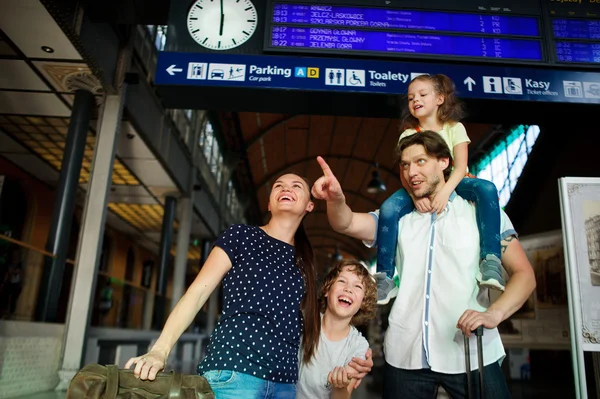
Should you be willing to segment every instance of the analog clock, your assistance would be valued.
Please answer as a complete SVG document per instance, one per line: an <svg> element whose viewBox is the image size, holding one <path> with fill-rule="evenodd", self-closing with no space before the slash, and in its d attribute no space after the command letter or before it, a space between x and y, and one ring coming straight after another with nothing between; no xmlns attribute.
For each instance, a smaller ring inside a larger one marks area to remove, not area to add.
<svg viewBox="0 0 600 399"><path fill-rule="evenodd" d="M202 46L214 50L226 50L234 48L246 42L252 35L256 29L258 16L253 3L249 0L196 0L192 5L188 14L187 21L188 30L193 39Z"/></svg>

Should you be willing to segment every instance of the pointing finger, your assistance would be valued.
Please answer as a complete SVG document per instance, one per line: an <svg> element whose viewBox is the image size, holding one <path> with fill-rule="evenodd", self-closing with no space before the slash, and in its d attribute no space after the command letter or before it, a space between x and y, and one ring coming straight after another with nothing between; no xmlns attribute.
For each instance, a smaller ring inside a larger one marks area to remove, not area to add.
<svg viewBox="0 0 600 399"><path fill-rule="evenodd" d="M334 176L334 175L329 166L321 156L317 156L317 161L321 167L323 172L325 176L329 177L330 176Z"/></svg>

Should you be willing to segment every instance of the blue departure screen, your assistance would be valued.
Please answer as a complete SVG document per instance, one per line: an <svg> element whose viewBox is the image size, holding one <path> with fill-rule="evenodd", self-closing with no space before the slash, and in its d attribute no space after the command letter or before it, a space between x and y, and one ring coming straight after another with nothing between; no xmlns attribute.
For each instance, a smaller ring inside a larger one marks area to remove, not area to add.
<svg viewBox="0 0 600 399"><path fill-rule="evenodd" d="M600 20L587 20L565 19L553 19L552 22L554 37L564 39L577 39L600 40Z"/></svg>
<svg viewBox="0 0 600 399"><path fill-rule="evenodd" d="M424 11L367 7L301 4L276 2L273 6L268 47L272 49L302 49L306 51L335 53L348 52L370 52L400 55L420 54L493 59L509 59L525 61L544 61L538 17L438 11Z"/></svg>
<svg viewBox="0 0 600 399"><path fill-rule="evenodd" d="M367 28L398 29L455 32L460 33L473 33L499 35L514 35L536 37L540 36L537 18L512 16L422 11L374 8L330 6L276 3L274 5L272 22L277 23L328 26L336 26L350 28Z"/></svg>
<svg viewBox="0 0 600 399"><path fill-rule="evenodd" d="M595 43L587 42L589 43L578 42L560 41L555 44L556 50L556 54L558 62L579 63L596 63L600 64L600 43Z"/></svg>
<svg viewBox="0 0 600 399"><path fill-rule="evenodd" d="M272 26L271 31L271 47L298 48L317 50L357 51L415 54L450 55L468 57L476 57L541 61L543 57L540 41L535 40L504 38L464 36L456 36L432 34L415 34L395 32L343 29L317 28L308 28L293 26Z"/></svg>

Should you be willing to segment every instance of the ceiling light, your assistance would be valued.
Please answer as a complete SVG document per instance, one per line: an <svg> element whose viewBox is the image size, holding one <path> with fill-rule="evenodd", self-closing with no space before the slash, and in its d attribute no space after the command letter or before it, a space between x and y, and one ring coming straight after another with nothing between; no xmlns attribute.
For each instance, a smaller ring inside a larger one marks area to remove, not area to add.
<svg viewBox="0 0 600 399"><path fill-rule="evenodd" d="M343 256L339 250L339 247L337 246L336 245L334 253L331 256L331 257L334 262L338 262L343 260Z"/></svg>
<svg viewBox="0 0 600 399"><path fill-rule="evenodd" d="M386 191L387 189L384 183L380 180L379 176L379 172L376 170L372 172L372 178L370 182L368 184L366 191L371 194L378 194Z"/></svg>
<svg viewBox="0 0 600 399"><path fill-rule="evenodd" d="M47 53L54 53L54 49L48 46L43 46L41 47L42 51L43 51Z"/></svg>

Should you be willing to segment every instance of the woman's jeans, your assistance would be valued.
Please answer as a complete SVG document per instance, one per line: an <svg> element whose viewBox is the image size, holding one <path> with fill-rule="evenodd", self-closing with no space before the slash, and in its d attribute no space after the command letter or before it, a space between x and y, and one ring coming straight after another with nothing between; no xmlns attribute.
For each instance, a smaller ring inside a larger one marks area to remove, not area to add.
<svg viewBox="0 0 600 399"><path fill-rule="evenodd" d="M292 383L279 383L255 377L251 375L229 370L210 370L203 373L203 377L205 377L215 394L215 399L295 399L296 395L296 385Z"/></svg>

